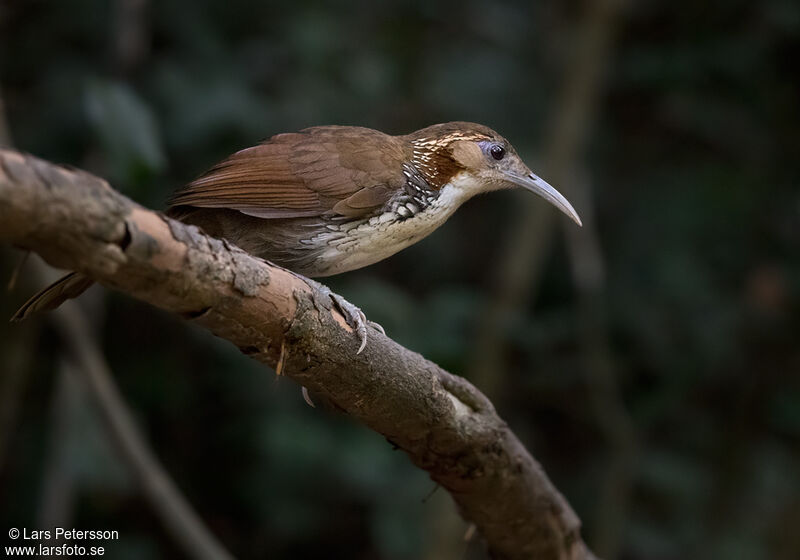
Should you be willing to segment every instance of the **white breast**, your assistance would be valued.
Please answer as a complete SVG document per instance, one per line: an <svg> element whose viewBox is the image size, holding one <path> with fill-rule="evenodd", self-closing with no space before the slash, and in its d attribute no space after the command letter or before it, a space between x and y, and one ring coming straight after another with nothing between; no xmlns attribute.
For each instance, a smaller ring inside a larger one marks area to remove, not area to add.
<svg viewBox="0 0 800 560"><path fill-rule="evenodd" d="M348 228L346 231L331 231L315 235L313 243L324 248L319 254L317 261L326 271L322 276L332 275L363 267L382 260L419 241L431 233L448 219L458 207L476 192L475 186L471 180L457 179L441 188L439 195L428 207L409 218L401 219L394 213L377 216Z"/></svg>

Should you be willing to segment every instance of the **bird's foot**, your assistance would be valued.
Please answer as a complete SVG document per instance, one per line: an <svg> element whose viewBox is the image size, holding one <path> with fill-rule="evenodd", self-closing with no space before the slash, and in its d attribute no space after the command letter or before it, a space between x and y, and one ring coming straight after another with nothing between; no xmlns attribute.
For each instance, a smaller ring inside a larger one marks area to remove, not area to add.
<svg viewBox="0 0 800 560"><path fill-rule="evenodd" d="M353 328L360 341L360 346L356 353L359 354L363 351L367 344L368 326L373 328L381 333L385 335L385 331L381 325L372 321L368 320L362 310L348 301L340 295L334 293L324 285L314 282L318 290L328 297L343 315L347 324Z"/></svg>
<svg viewBox="0 0 800 560"><path fill-rule="evenodd" d="M330 292L329 296L342 313L349 325L353 328L360 339L361 343L356 353L359 354L366 348L367 338L368 326L376 330L385 335L385 331L381 325L372 321L368 320L362 310L337 294Z"/></svg>

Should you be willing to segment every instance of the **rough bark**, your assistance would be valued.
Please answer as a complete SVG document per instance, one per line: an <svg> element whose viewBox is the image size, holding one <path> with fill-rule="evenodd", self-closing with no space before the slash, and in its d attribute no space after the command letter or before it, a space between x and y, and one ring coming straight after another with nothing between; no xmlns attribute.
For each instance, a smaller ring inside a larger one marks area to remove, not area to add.
<svg viewBox="0 0 800 560"><path fill-rule="evenodd" d="M105 181L82 171L69 170L14 151L0 150L0 239L34 251L54 266L80 271L108 287L176 313L236 345L244 353L274 368L283 350L282 372L389 439L452 495L464 517L474 523L487 542L492 556L499 559L581 559L594 557L581 540L579 519L533 458L496 413L490 401L465 380L451 374L372 329L365 351L357 355L358 339L316 283L254 257L222 240L210 238L197 229L137 205L112 189Z"/></svg>

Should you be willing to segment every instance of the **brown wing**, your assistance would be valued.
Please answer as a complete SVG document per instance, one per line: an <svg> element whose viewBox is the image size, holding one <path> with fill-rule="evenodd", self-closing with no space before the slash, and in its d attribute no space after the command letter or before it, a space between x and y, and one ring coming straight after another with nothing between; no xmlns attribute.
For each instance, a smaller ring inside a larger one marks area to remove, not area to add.
<svg viewBox="0 0 800 560"><path fill-rule="evenodd" d="M283 218L313 216L330 213L353 217L364 216L385 204L404 179L401 166L404 156L401 143L393 137L365 128L328 126L306 129L298 133L280 134L257 146L237 152L175 194L171 201L171 206L185 206L234 209L246 214L263 218Z"/></svg>

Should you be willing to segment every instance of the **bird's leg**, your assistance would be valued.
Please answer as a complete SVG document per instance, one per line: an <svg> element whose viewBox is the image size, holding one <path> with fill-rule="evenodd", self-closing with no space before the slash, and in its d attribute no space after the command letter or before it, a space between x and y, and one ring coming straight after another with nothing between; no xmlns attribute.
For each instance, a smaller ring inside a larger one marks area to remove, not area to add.
<svg viewBox="0 0 800 560"><path fill-rule="evenodd" d="M355 354L360 354L366 346L367 340L367 327L370 326L385 335L383 327L377 323L368 320L362 310L351 303L341 296L331 291L328 287L313 280L306 279L307 282L311 282L317 290L330 299L336 306L342 314L346 321L355 331L361 342L358 350Z"/></svg>

